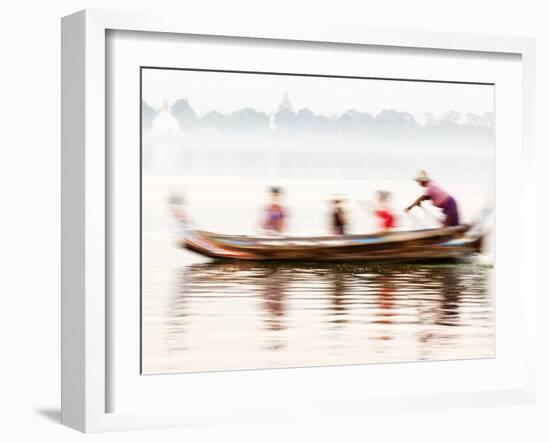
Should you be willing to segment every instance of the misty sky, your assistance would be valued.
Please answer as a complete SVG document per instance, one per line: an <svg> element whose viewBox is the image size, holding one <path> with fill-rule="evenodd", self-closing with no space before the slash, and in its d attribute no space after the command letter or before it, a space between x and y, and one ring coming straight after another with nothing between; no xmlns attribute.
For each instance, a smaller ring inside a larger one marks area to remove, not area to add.
<svg viewBox="0 0 550 442"><path fill-rule="evenodd" d="M176 99L186 98L199 116L213 110L228 113L247 107L252 107L258 111L269 113L276 111L284 93L288 92L294 110L308 108L318 114L327 115L338 115L350 109L376 114L385 109L394 109L412 113L418 122L423 122L425 113L429 112L439 117L451 110L464 114L471 113L479 115L494 111L494 86L478 85L359 79L326 78L252 74L239 74L219 72L204 72L154 69L143 69L142 99L156 109L161 108L165 99L171 105Z"/></svg>

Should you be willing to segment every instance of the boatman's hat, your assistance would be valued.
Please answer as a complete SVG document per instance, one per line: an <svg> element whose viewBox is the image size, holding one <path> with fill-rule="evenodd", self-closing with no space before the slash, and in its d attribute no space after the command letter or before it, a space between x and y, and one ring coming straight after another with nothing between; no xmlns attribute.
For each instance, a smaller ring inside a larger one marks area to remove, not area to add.
<svg viewBox="0 0 550 442"><path fill-rule="evenodd" d="M420 170L415 178L415 181L420 182L427 182L431 181L426 171L422 170L421 171Z"/></svg>

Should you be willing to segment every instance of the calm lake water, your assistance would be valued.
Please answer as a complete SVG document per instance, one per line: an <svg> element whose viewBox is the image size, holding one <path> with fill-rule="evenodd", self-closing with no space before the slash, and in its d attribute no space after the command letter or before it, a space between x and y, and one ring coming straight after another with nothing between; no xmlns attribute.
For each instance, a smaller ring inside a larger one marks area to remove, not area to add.
<svg viewBox="0 0 550 442"><path fill-rule="evenodd" d="M447 265L393 265L389 266L288 264L205 263L191 265L174 271L175 284L173 294L155 319L149 317L148 329L156 330L145 345L144 373L153 373L254 368L266 368L491 357L493 353L493 303L489 288L492 269L475 264Z"/></svg>
<svg viewBox="0 0 550 442"><path fill-rule="evenodd" d="M175 247L169 228L170 221L166 207L167 191L183 187L187 196L188 212L198 227L216 231L253 234L269 181L217 181L209 186L208 180L194 179L146 178L144 182L142 312L142 367L145 374L158 373L418 361L492 357L494 353L494 302L492 288L491 250L465 263L440 265L290 264L271 264L236 262L215 262ZM400 207L419 191L409 182L366 183L347 180L335 182L295 181L285 183L285 203L290 207L292 234L326 233L326 198L334 188L347 195L369 195L370 189L393 187L395 206ZM482 203L485 195L474 191L466 183L460 187L456 185L464 213L470 217ZM369 217L350 201L348 208L354 232L367 231L373 228ZM419 211L417 221L426 224L434 220Z"/></svg>

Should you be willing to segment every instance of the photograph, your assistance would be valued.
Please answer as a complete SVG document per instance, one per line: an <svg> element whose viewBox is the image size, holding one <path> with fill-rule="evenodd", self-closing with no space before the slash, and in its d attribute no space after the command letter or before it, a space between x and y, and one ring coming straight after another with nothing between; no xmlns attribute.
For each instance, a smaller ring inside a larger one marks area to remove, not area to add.
<svg viewBox="0 0 550 442"><path fill-rule="evenodd" d="M141 248L141 373L145 375L256 369L269 369L495 358L494 238L495 87L493 83L359 76L340 76L311 73L235 71L153 66L140 68Z"/></svg>

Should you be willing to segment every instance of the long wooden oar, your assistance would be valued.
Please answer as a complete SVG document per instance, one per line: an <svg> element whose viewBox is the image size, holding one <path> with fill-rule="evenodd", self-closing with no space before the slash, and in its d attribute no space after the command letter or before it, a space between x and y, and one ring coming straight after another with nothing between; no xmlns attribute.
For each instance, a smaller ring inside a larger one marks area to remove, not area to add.
<svg viewBox="0 0 550 442"><path fill-rule="evenodd" d="M430 216L433 220L438 222L438 224L441 224L442 222L442 220L437 216L431 212L431 211L420 205L419 207L421 207L424 211L426 213Z"/></svg>
<svg viewBox="0 0 550 442"><path fill-rule="evenodd" d="M415 216L409 211L404 212L407 214L409 220L412 221L413 227L416 228L421 228L425 227L425 224L424 224Z"/></svg>

